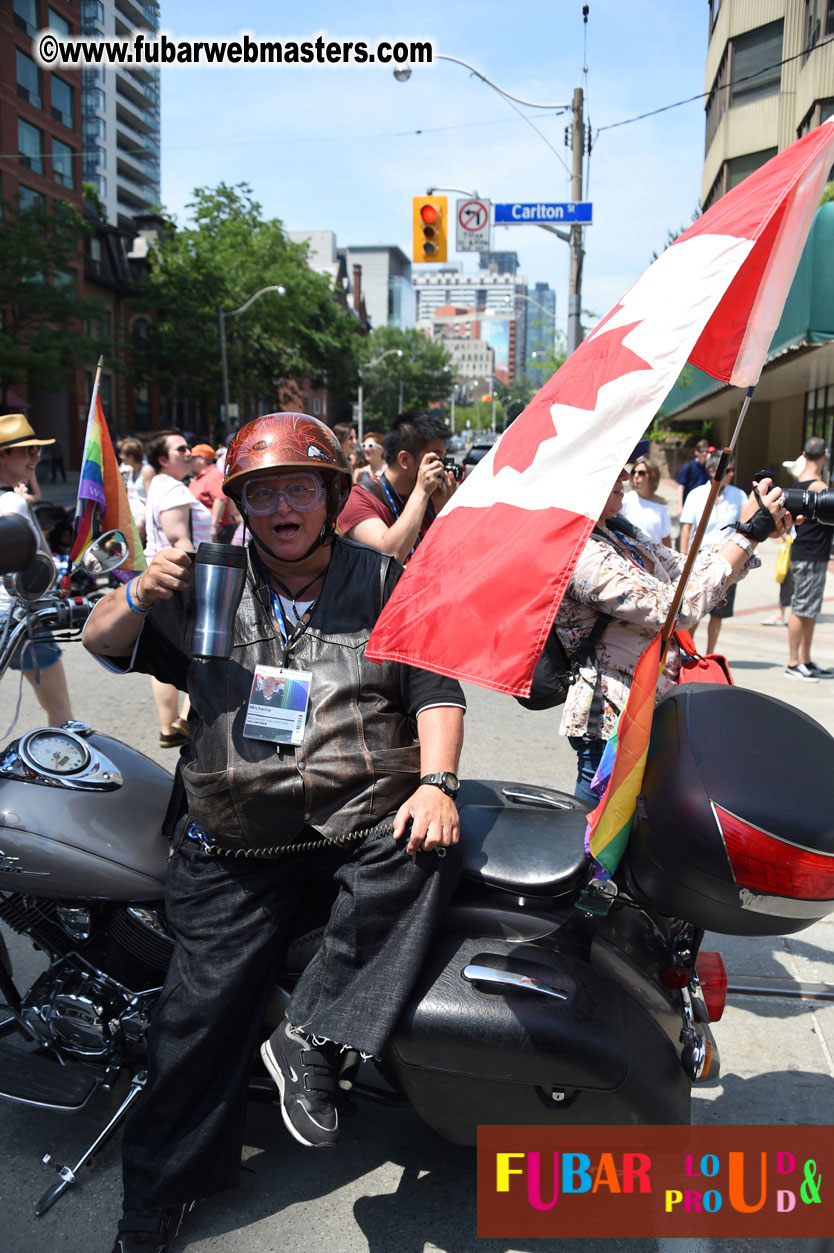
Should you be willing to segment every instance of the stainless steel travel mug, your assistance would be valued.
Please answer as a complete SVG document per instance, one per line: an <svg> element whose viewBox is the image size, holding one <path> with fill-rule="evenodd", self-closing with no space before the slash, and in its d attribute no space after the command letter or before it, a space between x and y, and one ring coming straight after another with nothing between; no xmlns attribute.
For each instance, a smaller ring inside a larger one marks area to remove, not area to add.
<svg viewBox="0 0 834 1253"><path fill-rule="evenodd" d="M194 561L194 596L196 616L192 640L192 652L195 657L214 658L229 658L232 650L235 617L242 593L245 577L246 555L242 547L224 544L203 542L199 545Z"/></svg>

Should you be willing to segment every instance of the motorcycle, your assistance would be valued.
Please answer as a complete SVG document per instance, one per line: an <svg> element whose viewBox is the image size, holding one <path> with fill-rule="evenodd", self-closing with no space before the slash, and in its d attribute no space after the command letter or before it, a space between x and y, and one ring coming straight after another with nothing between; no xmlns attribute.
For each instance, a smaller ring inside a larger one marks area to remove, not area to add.
<svg viewBox="0 0 834 1253"><path fill-rule="evenodd" d="M422 1119L452 1143L474 1144L478 1123L689 1123L692 1085L717 1077L720 1063L712 1029L723 1009L728 983L720 954L703 949L705 930L760 937L800 930L834 910L834 789L828 769L833 737L800 711L758 693L721 685L685 685L667 695L657 708L644 784L628 849L613 879L598 879L584 848L585 811L576 798L553 789L509 782L464 780L459 795L464 876L393 1037L375 1064L346 1053L340 1080L345 1097L411 1105ZM130 1089L109 1121L75 1166L57 1166L59 1178L35 1206L42 1215L76 1179L81 1168L106 1141L144 1087L146 1035L172 949L162 904L168 849L161 832L172 776L136 750L79 722L29 731L0 750L0 919L45 952L49 964L28 990L20 991L0 952L0 992L6 1003L0 1028L0 1097L34 1106L78 1111L94 1093L127 1075ZM15 586L20 618L0 652L0 679L26 632L38 625L79 629L93 605L82 597L53 596L31 577ZM264 1036L276 1026L318 937L330 903L322 900L319 913L307 913L287 947L264 1023ZM793 783L789 794L772 772L773 724L780 726L780 771ZM251 1091L275 1093L274 1086L254 1069ZM805 797L800 813L789 796Z"/></svg>

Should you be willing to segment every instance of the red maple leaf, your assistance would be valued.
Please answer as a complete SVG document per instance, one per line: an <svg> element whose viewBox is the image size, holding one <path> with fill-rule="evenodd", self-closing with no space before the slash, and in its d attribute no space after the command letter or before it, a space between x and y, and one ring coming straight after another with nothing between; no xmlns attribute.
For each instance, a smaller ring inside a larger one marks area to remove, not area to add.
<svg viewBox="0 0 834 1253"><path fill-rule="evenodd" d="M510 466L521 472L529 467L541 442L557 434L550 410L554 403L592 412L596 407L599 390L605 384L633 372L652 369L651 365L623 344L623 339L640 321L603 331L599 329L619 310L619 305L604 318L590 338L581 345L536 396L528 408L504 435L498 447L493 464L493 475L505 466Z"/></svg>

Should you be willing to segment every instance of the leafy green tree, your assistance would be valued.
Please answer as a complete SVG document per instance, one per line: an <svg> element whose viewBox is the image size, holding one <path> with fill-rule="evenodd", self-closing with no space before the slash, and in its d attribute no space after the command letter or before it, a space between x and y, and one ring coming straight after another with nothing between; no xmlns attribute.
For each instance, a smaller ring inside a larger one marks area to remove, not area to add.
<svg viewBox="0 0 834 1253"><path fill-rule="evenodd" d="M212 429L223 399L218 311L221 306L227 315L225 324L231 400L239 404L241 422L279 404L282 384L306 378L313 386L326 385L347 399L355 387L358 337L354 318L334 302L330 279L313 271L306 262L306 247L289 241L279 219L265 219L247 184L231 187L221 182L216 188L197 188L190 203L191 225L169 230L151 256L149 284L139 301L156 309L157 320L136 371L143 382L158 382L165 396L187 397L199 406ZM228 316L264 287L284 287L286 293L266 292L239 316Z"/></svg>
<svg viewBox="0 0 834 1253"><path fill-rule="evenodd" d="M385 430L401 411L416 408L425 408L439 401L445 402L450 395L452 382L451 359L442 344L432 340L413 328L405 330L385 326L375 330L361 342L359 353L363 371L365 426ZM385 353L390 354L379 360Z"/></svg>
<svg viewBox="0 0 834 1253"><path fill-rule="evenodd" d="M507 384L497 382L496 393L500 401L508 425L521 414L538 389L537 384L526 374L512 380ZM534 364L539 367L539 359L538 354Z"/></svg>
<svg viewBox="0 0 834 1253"><path fill-rule="evenodd" d="M0 231L0 310L2 314L2 333L0 337L0 404L7 408L9 388L31 380L46 390L58 391L65 387L77 365L95 358L101 346L83 331L85 320L102 316L100 302L77 297L77 267L82 255L82 241L90 229L73 205L57 200L21 209L16 201L3 201Z"/></svg>

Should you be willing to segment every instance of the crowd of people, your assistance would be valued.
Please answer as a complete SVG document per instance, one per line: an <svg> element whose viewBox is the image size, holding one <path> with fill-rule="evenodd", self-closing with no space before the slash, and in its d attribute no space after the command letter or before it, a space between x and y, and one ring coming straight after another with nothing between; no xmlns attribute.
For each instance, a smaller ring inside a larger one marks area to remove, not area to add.
<svg viewBox="0 0 834 1253"><path fill-rule="evenodd" d="M122 472L149 566L141 575L99 601L85 630L84 645L111 671L149 674L159 719L161 747L182 748L166 828L172 846L166 911L176 951L150 1034L150 1083L124 1133L125 1209L113 1253L168 1248L186 1205L236 1181L249 1066L257 1046L280 1095L283 1122L299 1144L331 1148L339 1136L337 1078L343 1051L379 1056L411 989L458 876L457 771L465 702L458 683L412 667L366 662L363 647L400 574L458 484L444 462L449 431L438 415L412 410L397 417L386 433L366 432L360 448L356 429L297 414L271 414L245 424L224 449L194 443L174 428L119 444ZM678 612L677 625L691 630L708 620L706 650L712 652L739 580L759 564L756 551L767 538L795 536L787 676L813 683L828 675L810 656L830 556L832 528L792 518L781 487L766 478L749 495L733 485L734 463L700 443L679 477L681 535L674 546L672 518L648 444L642 441L618 477L568 583L552 632L577 671L564 701L560 729L577 755L576 795L593 805L592 778L627 697L637 659L664 624L717 473L719 491ZM232 657L194 660L189 649L195 614L191 555L206 540L246 544L245 582L234 622ZM330 881L335 903L280 1026L263 1042L258 1033L277 953L301 897ZM29 515L41 441L21 414L0 418L0 511ZM798 487L824 491L825 443L812 436L805 444ZM43 650L34 680L56 716L60 655ZM658 686L659 697L675 683L682 658L673 640ZM279 715L291 696L294 727Z"/></svg>

